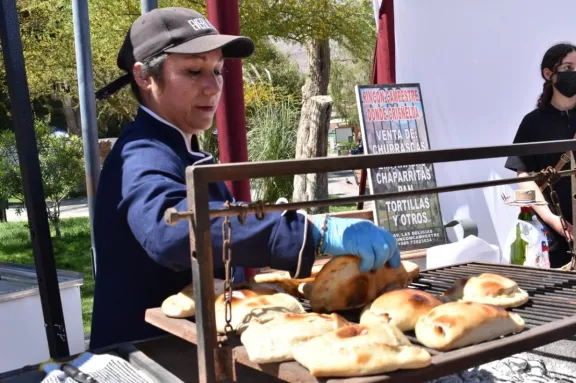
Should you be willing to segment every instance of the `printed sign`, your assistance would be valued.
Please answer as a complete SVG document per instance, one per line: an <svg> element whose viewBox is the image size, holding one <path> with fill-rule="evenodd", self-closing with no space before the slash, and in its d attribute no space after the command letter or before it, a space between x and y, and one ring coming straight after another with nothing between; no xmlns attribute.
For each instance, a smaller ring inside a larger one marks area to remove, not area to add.
<svg viewBox="0 0 576 383"><path fill-rule="evenodd" d="M380 154L429 150L429 142L420 88L419 84L397 84L393 85L356 86L356 94L359 110L363 144L365 154ZM438 194L430 194L403 198L392 198L374 202L376 223L394 234L401 250L417 250L447 243L447 236L442 220ZM373 169L368 170L370 193L375 194L422 189L436 187L436 182L433 164L417 164L419 165L398 166Z"/></svg>

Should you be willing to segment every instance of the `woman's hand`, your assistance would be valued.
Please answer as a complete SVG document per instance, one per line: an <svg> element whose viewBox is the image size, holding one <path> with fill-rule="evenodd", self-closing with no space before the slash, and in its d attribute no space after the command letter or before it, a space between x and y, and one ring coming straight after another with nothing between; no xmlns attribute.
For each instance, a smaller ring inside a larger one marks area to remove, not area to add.
<svg viewBox="0 0 576 383"><path fill-rule="evenodd" d="M565 234L563 226L562 227L561 217L554 214L551 214L545 222L555 231L561 235L566 238L566 234ZM568 240L573 240L573 225L566 221L566 223L568 234Z"/></svg>
<svg viewBox="0 0 576 383"><path fill-rule="evenodd" d="M391 267L396 268L400 265L400 254L395 237L389 232L368 220L328 217L326 223L326 230L323 245L321 251L334 256L351 254L361 257L360 270L363 272L376 269L388 262ZM314 235L315 243L318 243L324 220L324 215L313 216L312 222L314 229Z"/></svg>

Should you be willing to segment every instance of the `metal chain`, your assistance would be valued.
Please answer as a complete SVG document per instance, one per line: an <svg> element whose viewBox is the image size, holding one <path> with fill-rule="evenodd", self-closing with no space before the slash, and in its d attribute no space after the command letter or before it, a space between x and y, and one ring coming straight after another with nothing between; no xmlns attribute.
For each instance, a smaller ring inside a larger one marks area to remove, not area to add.
<svg viewBox="0 0 576 383"><path fill-rule="evenodd" d="M231 305L233 288L232 290L231 266L232 256L232 226L228 217L225 217L222 226L222 236L223 240L222 253L222 258L225 269L225 281L224 285L225 303L225 322L226 320L225 331L228 332L233 331L233 326L231 325L232 317L232 309Z"/></svg>
<svg viewBox="0 0 576 383"><path fill-rule="evenodd" d="M225 269L224 296L225 298L225 331L228 332L234 331L232 324L231 326L232 316L232 307L231 303L233 294L232 279L232 225L227 215L222 224L222 238L223 242L222 249L222 258ZM263 220L266 215L264 210L265 206L261 201L256 204L257 208L257 212L255 214L257 220ZM239 224L244 225L247 219L247 209L238 214ZM224 207L229 209L232 205L229 201L225 201ZM247 204L239 203L234 206L249 207L251 206Z"/></svg>

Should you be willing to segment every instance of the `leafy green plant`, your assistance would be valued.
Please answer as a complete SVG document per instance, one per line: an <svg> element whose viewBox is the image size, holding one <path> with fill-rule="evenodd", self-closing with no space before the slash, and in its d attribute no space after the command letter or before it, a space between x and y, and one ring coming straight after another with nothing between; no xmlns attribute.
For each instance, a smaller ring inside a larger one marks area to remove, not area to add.
<svg viewBox="0 0 576 383"><path fill-rule="evenodd" d="M57 237L61 237L60 224L60 210L62 201L74 190L84 182L84 168L82 140L76 136L58 136L50 134L50 128L45 121L35 120L35 128L39 159L48 217L54 227ZM24 197L21 173L17 155L15 135L10 131L5 131L0 134L0 197L15 199L24 204ZM17 213L21 213L23 207L17 208Z"/></svg>
<svg viewBox="0 0 576 383"><path fill-rule="evenodd" d="M248 120L259 108L265 107L270 104L276 104L282 102L286 102L298 107L300 107L301 98L299 93L294 94L282 84L276 84L275 74L266 67L259 67L253 64L247 64L244 68L243 72L244 88L244 96L246 108L246 115ZM298 78L293 81L300 81ZM250 129L249 124L246 129Z"/></svg>
<svg viewBox="0 0 576 383"><path fill-rule="evenodd" d="M276 102L262 103L247 120L248 130L248 152L250 161L265 161L289 159L294 158L299 117L299 107L290 101L284 100ZM253 179L251 183L254 200L275 201L279 198L284 197L290 199L293 191L293 176L286 176L282 177L276 177Z"/></svg>
<svg viewBox="0 0 576 383"><path fill-rule="evenodd" d="M341 149L350 151L356 148L356 143L354 142L343 142L345 143L341 143L338 145L342 148Z"/></svg>
<svg viewBox="0 0 576 383"><path fill-rule="evenodd" d="M200 148L204 151L213 154L214 162L217 163L219 158L219 153L218 138L215 132L216 132L215 123L211 128L203 132L198 136Z"/></svg>

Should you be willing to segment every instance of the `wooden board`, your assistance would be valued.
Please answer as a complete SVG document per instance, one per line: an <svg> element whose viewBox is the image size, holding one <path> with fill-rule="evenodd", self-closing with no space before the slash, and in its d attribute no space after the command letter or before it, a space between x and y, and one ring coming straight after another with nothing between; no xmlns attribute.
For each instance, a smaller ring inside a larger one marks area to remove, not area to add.
<svg viewBox="0 0 576 383"><path fill-rule="evenodd" d="M432 355L432 364L428 367L423 369L398 371L388 374L376 376L341 379L316 379L311 376L306 368L294 361L281 363L257 364L250 361L244 347L240 346L234 347L233 352L236 362L271 375L287 382L358 383L392 382L398 383L422 381L438 378L482 364L507 357L520 352L527 351L566 338L567 335L576 333L576 315L568 318L526 330L518 334L448 352ZM159 308L146 310L146 321L151 324L163 329L192 343L196 343L196 324L190 320L169 318L164 315Z"/></svg>

